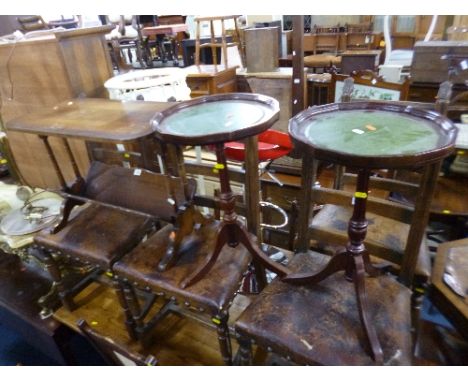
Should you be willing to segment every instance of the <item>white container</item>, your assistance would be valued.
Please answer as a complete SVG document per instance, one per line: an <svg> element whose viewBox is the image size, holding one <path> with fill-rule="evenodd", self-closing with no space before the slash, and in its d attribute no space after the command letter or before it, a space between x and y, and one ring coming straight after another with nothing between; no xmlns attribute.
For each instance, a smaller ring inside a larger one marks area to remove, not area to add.
<svg viewBox="0 0 468 382"><path fill-rule="evenodd" d="M401 79L401 74L403 66L402 65L386 64L384 65L380 65L379 68L379 76L383 77L384 81L388 82L399 83Z"/></svg>
<svg viewBox="0 0 468 382"><path fill-rule="evenodd" d="M106 81L104 85L108 91L110 99L119 100L138 100L162 102L171 101L181 101L190 99L190 90L185 82L186 75L185 71L179 68L155 68L128 72L124 74L113 77Z"/></svg>

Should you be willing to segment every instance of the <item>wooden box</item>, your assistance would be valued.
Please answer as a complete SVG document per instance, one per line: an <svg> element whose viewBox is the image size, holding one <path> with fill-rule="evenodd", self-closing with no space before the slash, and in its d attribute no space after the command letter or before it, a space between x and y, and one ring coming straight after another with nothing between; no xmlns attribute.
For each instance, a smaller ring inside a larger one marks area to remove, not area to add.
<svg viewBox="0 0 468 382"><path fill-rule="evenodd" d="M200 65L198 66L193 66L186 68L187 74L186 81L187 85L191 90L191 97L193 98L206 95L224 93L236 92L237 88L236 83L236 67L225 68L221 65Z"/></svg>

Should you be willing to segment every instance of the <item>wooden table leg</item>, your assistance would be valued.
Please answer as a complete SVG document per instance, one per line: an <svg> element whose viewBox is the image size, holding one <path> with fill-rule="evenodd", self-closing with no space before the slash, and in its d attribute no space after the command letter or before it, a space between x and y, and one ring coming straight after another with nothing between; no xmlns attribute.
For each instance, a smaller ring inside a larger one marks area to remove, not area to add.
<svg viewBox="0 0 468 382"><path fill-rule="evenodd" d="M231 190L227 168L227 164L224 149L224 143L216 144L217 168L219 174L221 189L220 201L221 209L224 213L223 220L217 234L215 247L212 253L207 257L203 263L193 274L182 281L181 287L186 288L203 278L209 271L215 263L224 245L227 244L232 247L236 247L239 243L243 244L253 257L257 261L268 269L276 273L281 277L284 276L290 272L287 268L273 261L253 243L248 233L238 220L234 210L235 202L235 197Z"/></svg>
<svg viewBox="0 0 468 382"><path fill-rule="evenodd" d="M365 270L374 275L376 271L372 266L366 249L364 245L364 241L367 231L368 222L365 217L368 188L368 184L370 172L364 169L359 171L358 176L356 190L354 197L354 210L348 226L348 231L349 241L346 247L346 251L341 252L332 257L325 267L317 273L302 273L290 274L283 278L283 281L298 285L309 285L320 282L338 271L344 270L347 279L354 282L359 315L374 361L379 364L383 364L383 354L382 349L377 337L374 325L372 323L368 313L367 295L365 291Z"/></svg>

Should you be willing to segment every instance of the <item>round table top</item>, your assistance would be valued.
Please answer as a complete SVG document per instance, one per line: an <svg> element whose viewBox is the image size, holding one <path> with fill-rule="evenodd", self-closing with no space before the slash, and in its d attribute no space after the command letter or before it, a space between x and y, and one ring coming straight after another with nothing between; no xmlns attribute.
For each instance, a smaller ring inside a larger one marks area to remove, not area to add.
<svg viewBox="0 0 468 382"><path fill-rule="evenodd" d="M417 166L439 160L448 155L453 150L457 129L451 121L435 112L421 110L410 107L376 102L351 102L327 105L306 110L296 116L290 120L289 131L295 144L319 159L350 166L366 168L393 168Z"/></svg>
<svg viewBox="0 0 468 382"><path fill-rule="evenodd" d="M181 102L170 108L156 114L152 120L152 127L157 137L165 142L184 145L203 145L219 143L243 139L260 133L268 129L279 117L279 103L273 98L262 95L249 93L227 93L196 98L189 101Z"/></svg>

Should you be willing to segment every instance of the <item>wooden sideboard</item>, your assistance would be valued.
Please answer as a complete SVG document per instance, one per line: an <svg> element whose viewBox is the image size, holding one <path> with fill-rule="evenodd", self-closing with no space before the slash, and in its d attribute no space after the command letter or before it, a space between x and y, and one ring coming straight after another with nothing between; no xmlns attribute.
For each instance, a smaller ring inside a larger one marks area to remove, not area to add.
<svg viewBox="0 0 468 382"><path fill-rule="evenodd" d="M103 83L113 75L111 62L104 35L110 32L111 26L56 31L51 34L0 45L0 111L3 121L7 125L10 120L22 115L40 111L45 107L50 107L65 100L88 97L108 97ZM32 186L43 187L51 187L58 186L57 180L42 143L36 136L7 131L8 140L15 160L25 182ZM72 142L72 147L82 161L87 162L87 151L83 142ZM58 147L59 158L66 158L66 153Z"/></svg>

